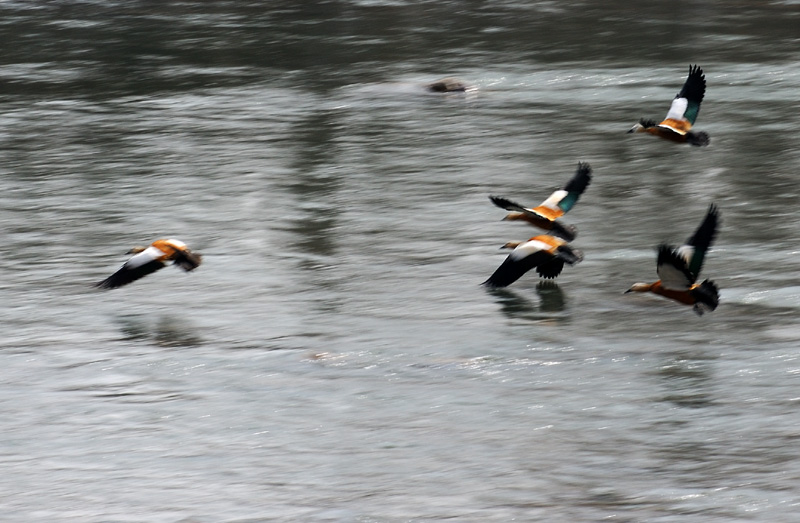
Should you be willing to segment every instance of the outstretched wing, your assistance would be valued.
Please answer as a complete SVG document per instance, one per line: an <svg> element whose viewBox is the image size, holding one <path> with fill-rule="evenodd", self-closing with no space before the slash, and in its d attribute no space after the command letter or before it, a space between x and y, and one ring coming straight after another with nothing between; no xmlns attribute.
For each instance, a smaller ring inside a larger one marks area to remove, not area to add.
<svg viewBox="0 0 800 523"><path fill-rule="evenodd" d="M523 275L530 270L555 258L549 251L554 248L550 245L538 240L533 239L517 246L496 270L483 284L492 287L504 287L509 285L517 280Z"/></svg>
<svg viewBox="0 0 800 523"><path fill-rule="evenodd" d="M489 197L494 204L508 211L521 213L526 215L534 221L538 219L543 219L551 222L562 216L572 208L591 181L591 166L586 163L579 163L577 172L563 188L554 192L541 204L534 208L527 208L504 197L493 196Z"/></svg>
<svg viewBox="0 0 800 523"><path fill-rule="evenodd" d="M519 212L529 214L531 213L531 210L526 208L521 205L506 198L497 196L490 196L489 197L492 202L497 206L506 210L514 212Z"/></svg>
<svg viewBox="0 0 800 523"><path fill-rule="evenodd" d="M542 215L532 209L525 208L519 204L503 197L490 196L491 201L496 205L510 212L505 219L521 219L536 227L549 231L554 235L569 241L575 240L576 230L573 226L563 224L556 220L552 220L548 217Z"/></svg>
<svg viewBox="0 0 800 523"><path fill-rule="evenodd" d="M541 264L537 267L537 271L540 276L544 278L556 278L561 272L565 264L573 265L578 263L583 260L583 255L581 251L572 248L565 244L557 247L552 259Z"/></svg>
<svg viewBox="0 0 800 523"><path fill-rule="evenodd" d="M526 242L515 249L483 284L490 287L505 287L516 281L527 272L541 264L545 263L553 259L554 256L541 247L550 247L545 245L531 245L539 242Z"/></svg>
<svg viewBox="0 0 800 523"><path fill-rule="evenodd" d="M680 254L670 246L666 244L662 244L658 246L657 268L657 272L663 288L671 290L688 290L696 280L696 276L690 272L686 262Z"/></svg>
<svg viewBox="0 0 800 523"><path fill-rule="evenodd" d="M551 194L543 203L531 210L540 215L544 216L550 220L554 220L562 216L572 208L591 181L591 174L592 170L589 164L580 162L575 174L565 186Z"/></svg>
<svg viewBox="0 0 800 523"><path fill-rule="evenodd" d="M682 246L678 249L678 253L683 259L687 265L688 269L694 276L695 280L700 273L703 264L705 255L715 238L719 221L719 211L715 205L711 204L703 221L693 235L687 240L686 244Z"/></svg>
<svg viewBox="0 0 800 523"><path fill-rule="evenodd" d="M139 279L164 267L165 263L160 259L164 256L163 252L153 247L150 247L129 259L124 265L113 274L104 280L94 286L107 289L116 288L127 284Z"/></svg>
<svg viewBox="0 0 800 523"><path fill-rule="evenodd" d="M537 272L542 278L549 279L556 278L562 271L565 264L564 260L558 257L552 257L552 258L540 264L536 268Z"/></svg>
<svg viewBox="0 0 800 523"><path fill-rule="evenodd" d="M544 278L554 278L560 274L565 263L572 265L581 261L583 257L580 251L575 250L569 247L564 240L548 235L534 237L534 238L517 246L501 265L483 285L494 287L504 287L514 282L531 269L536 268L540 276Z"/></svg>
<svg viewBox="0 0 800 523"><path fill-rule="evenodd" d="M673 101L664 121L658 125L668 127L681 135L687 133L695 122L699 113L700 105L704 97L706 86L705 77L701 68L695 65L689 67L689 74L682 88Z"/></svg>

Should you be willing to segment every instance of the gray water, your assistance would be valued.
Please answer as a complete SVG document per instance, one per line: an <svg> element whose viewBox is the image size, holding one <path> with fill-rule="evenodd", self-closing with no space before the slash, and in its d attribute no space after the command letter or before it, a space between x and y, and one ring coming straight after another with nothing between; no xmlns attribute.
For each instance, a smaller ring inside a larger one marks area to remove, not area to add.
<svg viewBox="0 0 800 523"><path fill-rule="evenodd" d="M3 241L0 247L0 520L101 522L406 521L789 521L800 521L800 261L797 178L800 171L800 9L796 2L510 2L353 0L298 6L297 2L10 2L0 2L0 221ZM522 224L504 222L489 193L535 205L572 175L579 160L591 163L595 179L565 221L577 225L585 260L545 285L532 272L504 291L488 291L479 285L504 260L499 245L537 233ZM655 280L655 245L682 242L695 230L711 201L722 210L722 228L702 274L720 285L722 301L717 311L698 318L686 307L652 295L622 295L632 282ZM703 66L709 87L695 128L711 134L711 146L695 149L625 132L641 117L662 118L694 63ZM193 274L170 267L121 289L101 293L90 286L118 268L130 247L165 237L181 238L205 258ZM456 75L478 88L468 94L428 95L424 83Z"/></svg>

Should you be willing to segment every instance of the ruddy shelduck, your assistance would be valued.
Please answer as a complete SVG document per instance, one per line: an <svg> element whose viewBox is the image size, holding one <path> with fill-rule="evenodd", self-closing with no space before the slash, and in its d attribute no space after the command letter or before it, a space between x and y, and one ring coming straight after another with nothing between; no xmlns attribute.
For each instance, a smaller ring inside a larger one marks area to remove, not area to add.
<svg viewBox="0 0 800 523"><path fill-rule="evenodd" d="M627 292L651 292L693 307L694 311L700 316L705 312L715 310L719 302L719 294L717 286L710 279L697 284L698 277L702 267L705 256L715 237L719 220L719 213L716 206L712 204L700 226L684 245L676 249L666 244L660 244L658 248L657 269L659 280L653 283L635 283Z"/></svg>
<svg viewBox="0 0 800 523"><path fill-rule="evenodd" d="M584 259L581 252L570 247L565 239L550 235L538 235L524 242L509 242L502 247L507 248L513 248L512 252L488 279L483 284L491 288L505 287L513 283L530 270L536 268L538 274L543 278L554 278L560 274L565 264L573 265Z"/></svg>
<svg viewBox="0 0 800 523"><path fill-rule="evenodd" d="M687 143L697 146L707 146L710 142L709 134L702 132L694 132L690 131L696 120L706 89L705 77L701 68L695 65L689 67L689 74L681 90L673 100L665 119L657 124L652 120L642 119L630 129L628 133L645 132L669 140L680 143Z"/></svg>
<svg viewBox="0 0 800 523"><path fill-rule="evenodd" d="M192 271L200 265L202 258L200 254L192 252L183 241L175 239L160 239L153 242L149 247L134 247L126 254L135 254L122 267L109 277L95 285L98 287L108 289L116 288L135 281L164 267L170 262L186 271Z"/></svg>
<svg viewBox="0 0 800 523"><path fill-rule="evenodd" d="M514 202L503 197L493 196L489 197L494 204L510 212L506 215L505 220L521 220L547 231L552 235L560 237L568 241L574 240L577 234L575 227L563 224L557 220L572 208L591 181L592 170L589 164L581 162L578 166L576 173L563 188L555 191L542 203L538 206L533 208L526 208Z"/></svg>

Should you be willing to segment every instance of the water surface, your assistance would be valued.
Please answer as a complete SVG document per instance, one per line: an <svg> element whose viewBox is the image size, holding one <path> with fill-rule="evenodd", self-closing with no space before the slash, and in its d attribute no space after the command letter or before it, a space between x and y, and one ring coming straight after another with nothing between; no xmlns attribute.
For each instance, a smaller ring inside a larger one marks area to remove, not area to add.
<svg viewBox="0 0 800 523"><path fill-rule="evenodd" d="M8 521L533 521L795 521L800 471L796 456L800 325L798 194L798 8L793 2L637 6L619 3L342 1L314 4L101 2L7 2L0 6L0 33L6 43L0 62L0 218L5 236L0 248L2 461L1 518ZM535 205L572 175L579 160L594 166L594 181L568 217L586 259L549 284L530 274L506 290L488 291L479 285L504 259L499 245L536 234L524 225L504 222L489 193ZM721 306L700 319L687 308L653 296L622 295L632 282L655 280L655 245L688 239L712 201L722 209L722 228L703 272L723 289ZM709 86L696 126L712 135L709 148L683 147L626 132L640 117L661 118L695 62L704 68ZM162 237L179 237L204 255L204 264L191 275L170 267L122 289L102 293L90 287L124 262L126 249ZM467 94L428 95L422 85L444 76L459 76L478 88Z"/></svg>

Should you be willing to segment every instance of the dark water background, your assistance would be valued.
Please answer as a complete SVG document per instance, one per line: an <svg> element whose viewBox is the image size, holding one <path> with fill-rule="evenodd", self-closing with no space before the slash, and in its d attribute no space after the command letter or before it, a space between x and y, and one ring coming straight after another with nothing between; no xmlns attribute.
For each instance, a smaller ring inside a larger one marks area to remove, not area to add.
<svg viewBox="0 0 800 523"><path fill-rule="evenodd" d="M0 2L0 298L0 464L0 521L172 522L317 521L797 521L800 508L800 261L797 178L800 171L800 6L795 2L412 2L400 1L280 2ZM567 218L581 231L575 244L587 257L547 286L530 274L505 291L489 292L479 285L504 258L499 245L534 234L522 224L504 223L486 195L500 194L535 205L572 175L579 160L592 163L595 180ZM703 272L723 289L721 306L700 319L687 308L653 296L622 295L632 282L655 279L655 244L685 241L713 200L722 209L722 229ZM661 118L695 62L704 68L709 86L696 127L712 135L709 148L682 147L625 131L641 117ZM205 264L191 275L169 268L123 289L102 293L90 287L124 262L126 249L162 237L178 237L205 255ZM459 76L478 88L467 95L430 95L421 86L442 76Z"/></svg>

